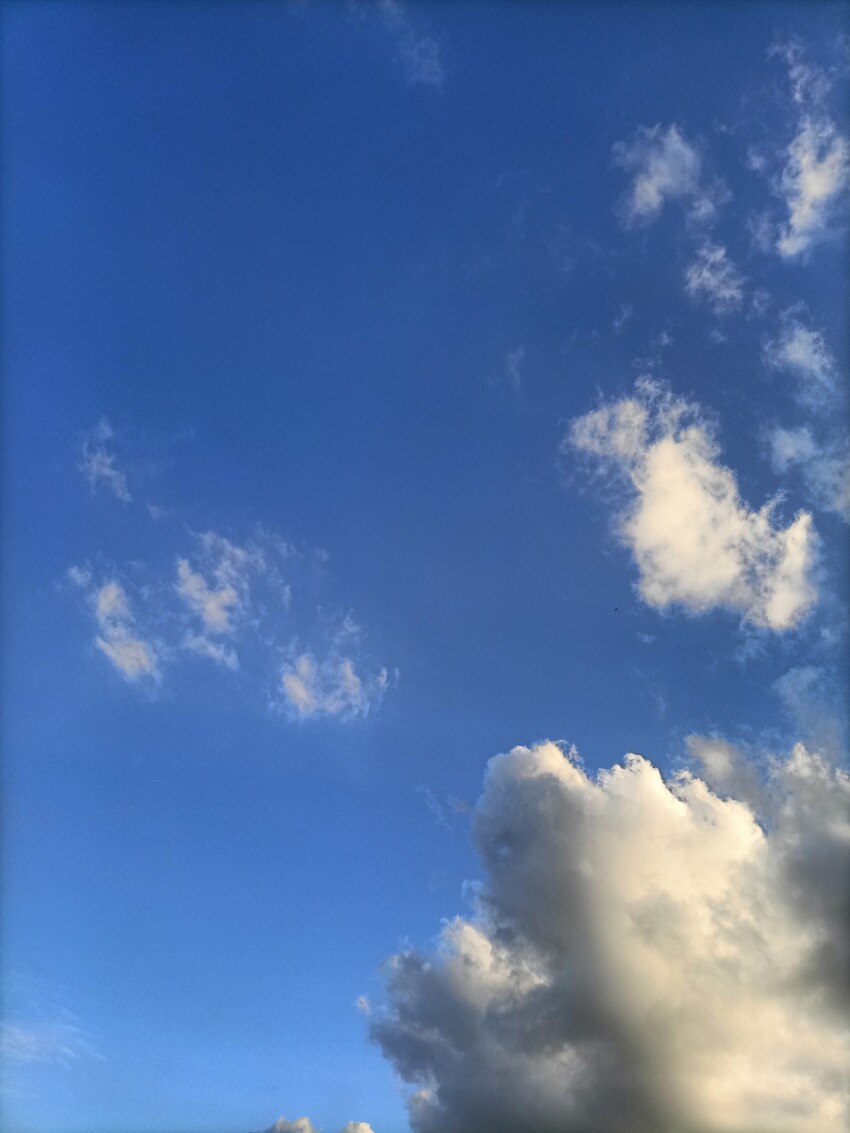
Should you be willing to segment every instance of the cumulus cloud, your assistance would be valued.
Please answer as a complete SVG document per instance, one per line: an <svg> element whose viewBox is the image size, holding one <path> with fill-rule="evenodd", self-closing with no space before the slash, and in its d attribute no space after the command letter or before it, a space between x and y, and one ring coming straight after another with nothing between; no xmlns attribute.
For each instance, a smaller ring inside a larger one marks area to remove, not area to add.
<svg viewBox="0 0 850 1133"><path fill-rule="evenodd" d="M640 127L629 142L617 142L613 149L615 163L635 175L633 182L621 205L624 221L630 225L641 225L656 219L667 202L680 202L688 206L690 217L695 220L707 220L713 217L720 202L724 199L725 191L718 183L708 184L703 177L702 156L696 145L687 141L675 123L665 129L659 124L650 128Z"/></svg>
<svg viewBox="0 0 850 1133"><path fill-rule="evenodd" d="M82 438L79 467L93 491L102 487L123 503L129 502L132 498L129 492L126 475L118 466L117 457L110 444L114 436L113 430L107 418L103 417L95 427Z"/></svg>
<svg viewBox="0 0 850 1133"><path fill-rule="evenodd" d="M265 1133L321 1133L308 1117L300 1117L290 1121L281 1116ZM368 1123L356 1121L350 1121L340 1131L340 1133L375 1133Z"/></svg>
<svg viewBox="0 0 850 1133"><path fill-rule="evenodd" d="M771 368L791 374L796 381L796 398L802 406L813 411L821 411L830 407L838 394L838 372L835 359L826 343L822 332L807 326L793 309L782 313L777 336L765 343L763 354L766 364Z"/></svg>
<svg viewBox="0 0 850 1133"><path fill-rule="evenodd" d="M799 622L817 597L812 577L816 558L816 538L809 513L801 512L785 529L775 522L775 499L754 512L741 499L734 473L719 462L719 446L700 406L674 397L660 384L643 378L637 382L634 396L606 404L573 422L563 446L587 455L618 474L628 497L615 522L620 540L631 550L639 571L637 590L647 604L660 610L675 605L695 614L719 607L739 612L751 624L777 631L787 630Z"/></svg>
<svg viewBox="0 0 850 1133"><path fill-rule="evenodd" d="M716 314L724 314L739 308L743 301L745 279L729 259L725 248L707 241L698 249L695 261L685 271L685 289L692 298L706 301Z"/></svg>
<svg viewBox="0 0 850 1133"><path fill-rule="evenodd" d="M816 752L797 746L788 759L774 761L761 793L764 807L713 791L704 778L684 772L666 781L650 762L636 754L591 779L574 752L546 742L491 759L473 819L474 844L484 872L473 913L445 924L435 952L403 951L386 965L387 1005L372 1017L371 1035L410 1087L409 1114L415 1133L596 1133L636 1133L666 1129L694 1133L840 1133L848 1121L848 871L850 867L850 779ZM702 748L703 760L729 785L738 754Z"/></svg>
<svg viewBox="0 0 850 1133"><path fill-rule="evenodd" d="M386 669L381 669L375 676L367 677L357 673L353 658L333 652L320 662L311 652L304 652L293 656L283 667L280 685L283 704L290 715L302 719L324 716L347 718L366 716L372 707L380 702L389 684L389 676Z"/></svg>
<svg viewBox="0 0 850 1133"><path fill-rule="evenodd" d="M97 627L94 643L128 681L135 682L147 679L157 682L161 679L159 648L156 644L140 635L125 589L113 578L94 586L92 572L87 566L72 566L67 573L69 581L87 592L87 600Z"/></svg>

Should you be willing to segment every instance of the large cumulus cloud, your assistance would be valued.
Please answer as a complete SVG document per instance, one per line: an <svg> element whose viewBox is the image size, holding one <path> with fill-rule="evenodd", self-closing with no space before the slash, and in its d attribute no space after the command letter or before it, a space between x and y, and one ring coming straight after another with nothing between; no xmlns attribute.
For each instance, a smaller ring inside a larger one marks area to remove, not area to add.
<svg viewBox="0 0 850 1133"><path fill-rule="evenodd" d="M654 765L636 754L592 779L575 755L552 743L515 750L491 760L473 822L474 841L486 878L477 893L474 914L445 924L435 952L404 951L387 963L387 1006L373 1019L372 1036L411 1087L410 1116L416 1133L721 1133L837 1133L848 1126L846 1076L850 1058L847 974L850 779L802 745L760 777L746 770L736 749L719 741L693 739L690 748L700 771L664 780Z"/></svg>

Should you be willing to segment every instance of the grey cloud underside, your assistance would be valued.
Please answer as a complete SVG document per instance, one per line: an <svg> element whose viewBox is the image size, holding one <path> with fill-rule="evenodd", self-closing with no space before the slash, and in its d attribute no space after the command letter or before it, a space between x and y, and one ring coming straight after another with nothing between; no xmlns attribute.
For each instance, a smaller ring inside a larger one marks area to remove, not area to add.
<svg viewBox="0 0 850 1133"><path fill-rule="evenodd" d="M445 925L435 953L408 951L392 958L387 967L387 1007L373 1018L371 1035L414 1091L408 1104L415 1133L644 1133L648 1130L684 1133L840 1133L848 1118L845 1078L850 1051L847 945L850 781L817 754L799 747L757 787L763 811L723 795L730 784L754 783L729 744L712 759L708 739L695 746L705 778L683 775L666 784L653 766L637 755L593 780L554 744L519 749L491 761L473 821L474 842L485 876L474 915ZM716 794L704 778L717 780Z"/></svg>

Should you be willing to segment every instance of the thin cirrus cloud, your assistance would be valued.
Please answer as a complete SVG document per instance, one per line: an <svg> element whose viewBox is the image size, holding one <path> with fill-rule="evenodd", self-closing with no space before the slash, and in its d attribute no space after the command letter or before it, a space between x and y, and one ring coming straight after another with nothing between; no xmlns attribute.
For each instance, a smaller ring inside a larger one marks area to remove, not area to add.
<svg viewBox="0 0 850 1133"><path fill-rule="evenodd" d="M696 258L687 268L685 274L685 290L692 299L705 301L715 314L726 314L740 308L743 302L745 279L728 256L726 248L711 242L706 242L697 249Z"/></svg>
<svg viewBox="0 0 850 1133"><path fill-rule="evenodd" d="M734 473L719 462L719 448L701 407L672 396L663 385L643 378L636 385L634 395L605 405L574 421L562 447L586 455L620 476L627 495L615 521L619 537L633 554L639 573L637 588L642 600L659 611L675 605L695 615L718 607L737 612L750 624L776 631L788 630L800 622L815 601L816 591L812 577L816 562L816 537L809 513L801 512L785 529L774 522L774 500L755 512L741 499Z"/></svg>
<svg viewBox="0 0 850 1133"><path fill-rule="evenodd" d="M473 914L445 923L435 952L403 951L385 964L387 1002L372 1015L370 1035L412 1090L407 1103L414 1133L514 1133L518 1128L540 1133L634 1133L661 1128L690 1133L748 1133L757 1128L787 1133L840 1133L850 1115L844 1081L850 1050L848 1029L847 871L850 866L850 778L799 744L786 760L775 760L763 792L738 771L740 752L717 741L693 739L690 751L703 770L666 780L648 760L635 754L591 779L575 753L548 742L491 759L473 819L473 839L486 879L478 886ZM741 784L749 797L735 798L729 788Z"/></svg>
<svg viewBox="0 0 850 1133"><path fill-rule="evenodd" d="M350 16L364 26L374 28L388 35L394 49L395 63L408 85L426 87L439 92L444 88L445 72L439 41L418 30L405 5L398 0L378 0L372 3L349 2L347 9Z"/></svg>
<svg viewBox="0 0 850 1133"><path fill-rule="evenodd" d="M79 467L93 491L103 489L123 503L131 502L132 497L129 491L126 474L119 466L117 456L111 444L114 437L114 432L108 419L104 416L94 428L84 435L80 444Z"/></svg>
<svg viewBox="0 0 850 1133"><path fill-rule="evenodd" d="M620 204L623 219L628 226L640 226L655 220L668 202L678 202L687 206L689 219L706 222L714 217L718 206L726 197L726 191L720 183L707 181L703 172L703 157L697 145L688 141L675 123L665 129L660 125L639 128L629 142L617 142L613 148L614 162L634 175L630 189Z"/></svg>

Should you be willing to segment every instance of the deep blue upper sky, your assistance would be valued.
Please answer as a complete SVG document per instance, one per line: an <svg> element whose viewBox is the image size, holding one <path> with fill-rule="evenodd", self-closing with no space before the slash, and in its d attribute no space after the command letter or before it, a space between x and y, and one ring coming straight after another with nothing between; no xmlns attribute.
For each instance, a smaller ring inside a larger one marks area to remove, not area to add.
<svg viewBox="0 0 850 1133"><path fill-rule="evenodd" d="M844 672L846 525L797 469L780 474L766 457L765 428L810 426L827 447L844 408L808 417L788 375L765 359L789 319L817 330L836 360L847 359L848 276L839 222L804 255L785 257L753 236L759 215L783 224L780 169L757 170L753 154L787 149L798 122L785 57L767 49L796 40L835 85L819 105L845 133L846 8L828 4L495 4L51 3L8 2L2 9L3 605L4 849L2 955L12 1025L33 1037L33 1058L10 1059L7 1120L20 1133L259 1129L283 1111L335 1129L355 1115L383 1133L407 1128L401 1094L353 1002L380 998L379 963L406 939L423 942L464 906L461 883L478 875L459 801L474 803L490 756L545 737L574 741L591 770L639 750L669 771L692 731L783 744L802 728L770 686L794 666L817 669L829 702ZM821 543L817 608L788 633L741 627L741 609L655 610L638 596L634 560L613 535L610 487L597 488L561 443L570 421L630 392L638 374L650 372L715 417L722 456L752 510L783 488L776 523L810 508ZM186 648L175 560L204 573L197 535L213 530L240 547L278 535L294 548L279 558L289 605L266 576L246 618L238 671ZM623 203L636 174L611 155L640 129L675 125L700 156L703 183L724 182L710 231L672 197L648 223L627 223ZM364 699L300 716L280 699L280 667L352 656ZM120 613L91 613L107 580L119 582L141 630L162 643L160 679L127 679L94 639L126 645ZM705 242L723 246L745 280L745 299L720 310L684 288L685 271ZM363 630L345 639L347 613Z"/></svg>

